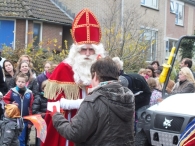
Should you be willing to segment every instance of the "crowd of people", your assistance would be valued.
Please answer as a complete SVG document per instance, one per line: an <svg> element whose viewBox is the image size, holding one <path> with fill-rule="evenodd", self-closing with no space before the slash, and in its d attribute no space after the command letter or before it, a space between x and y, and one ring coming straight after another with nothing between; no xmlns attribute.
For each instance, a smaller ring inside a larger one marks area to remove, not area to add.
<svg viewBox="0 0 195 146"><path fill-rule="evenodd" d="M179 67L180 69L178 74L176 75L175 80L171 80L169 77L168 83L166 89L166 93L169 95L180 93L194 93L195 91L195 75L193 71L191 70L192 64L192 60L188 58L183 58L179 65ZM145 78L151 90L152 94L150 100L150 105L152 105L158 103L158 101L162 101L162 91L164 84L159 82L159 78L161 73L163 69L163 66L160 65L158 61L153 61L150 65L145 68L141 68L138 73L139 74Z"/></svg>
<svg viewBox="0 0 195 146"><path fill-rule="evenodd" d="M29 139L29 135L32 124L29 120L24 120L24 127L17 125L23 116L34 114L40 114L47 124L47 133L45 142L41 142L37 137L36 142L36 146L73 146L74 144L78 146L91 145L113 145L118 146L125 145L134 146L134 132L136 128L136 122L139 117L139 110L154 105L163 100L161 91L164 85L159 83L159 76L163 68L158 61L153 61L149 66L140 69L138 73L126 74L123 69L123 62L117 57L112 58L105 56L106 52L103 46L100 42L101 38L101 31L98 20L92 12L88 9L83 9L75 18L72 27L72 35L74 42L70 49L68 57L58 64L47 60L43 66L44 72L37 76L33 67L32 60L28 55L23 55L19 58L16 69L10 60L5 60L0 71L0 90L2 93L0 97L2 104L0 107L5 108L1 113L4 120L0 122L0 126L4 125L3 136L1 136L0 145L6 146L10 145L27 146ZM195 85L194 74L191 70L192 60L184 57L180 65L181 68L177 77L176 82L170 79L166 88L167 93L170 94L195 92ZM47 111L47 102L60 101L60 113L55 105L52 111Z"/></svg>
<svg viewBox="0 0 195 146"><path fill-rule="evenodd" d="M47 98L44 97L44 87L46 84L47 80L56 66L58 65L50 61L45 62L43 65L44 72L37 76L35 70L34 70L31 57L27 55L21 55L17 63L17 66L15 67L11 60L4 60L3 64L2 65L2 69L0 70L1 76L1 82L2 86L0 86L0 90L2 94L0 98L1 102L1 110L0 114L1 120L3 119L4 115L4 104L9 105L7 104L12 104L16 105L19 109L21 118L23 116L25 116L35 114L41 114L43 119L47 109ZM32 124L32 123L26 120L24 120L24 127L19 137L20 145L26 145L29 141L29 135L31 130ZM39 141L39 139L37 139L37 144Z"/></svg>

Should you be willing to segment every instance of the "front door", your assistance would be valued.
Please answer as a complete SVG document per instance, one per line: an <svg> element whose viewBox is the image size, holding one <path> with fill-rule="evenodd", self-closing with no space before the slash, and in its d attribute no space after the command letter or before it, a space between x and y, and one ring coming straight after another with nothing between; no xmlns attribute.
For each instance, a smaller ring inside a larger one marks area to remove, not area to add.
<svg viewBox="0 0 195 146"><path fill-rule="evenodd" d="M14 21L12 20L0 20L0 49L4 48L3 47L3 45L10 46L8 47L13 47L14 39Z"/></svg>

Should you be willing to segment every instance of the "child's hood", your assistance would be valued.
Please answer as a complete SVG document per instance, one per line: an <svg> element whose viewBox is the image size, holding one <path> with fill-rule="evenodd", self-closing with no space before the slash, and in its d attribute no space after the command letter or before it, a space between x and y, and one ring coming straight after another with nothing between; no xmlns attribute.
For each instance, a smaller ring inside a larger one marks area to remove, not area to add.
<svg viewBox="0 0 195 146"><path fill-rule="evenodd" d="M25 95L27 93L32 93L32 91L27 88L26 89L26 90L24 94ZM18 89L17 91L16 87L12 88L11 89L11 90L19 94Z"/></svg>

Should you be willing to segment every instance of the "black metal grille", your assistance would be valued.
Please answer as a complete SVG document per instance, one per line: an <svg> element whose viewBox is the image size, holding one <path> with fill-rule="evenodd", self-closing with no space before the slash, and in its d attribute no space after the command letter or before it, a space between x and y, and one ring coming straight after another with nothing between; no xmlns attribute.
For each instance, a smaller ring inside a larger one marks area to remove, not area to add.
<svg viewBox="0 0 195 146"><path fill-rule="evenodd" d="M158 114L156 114L154 123L154 127L160 129L171 131L173 131L180 132L182 125L184 121L184 118L182 117L170 116ZM167 126L167 127L164 125L163 124L165 120L165 118L168 120L172 120L170 124L172 126Z"/></svg>

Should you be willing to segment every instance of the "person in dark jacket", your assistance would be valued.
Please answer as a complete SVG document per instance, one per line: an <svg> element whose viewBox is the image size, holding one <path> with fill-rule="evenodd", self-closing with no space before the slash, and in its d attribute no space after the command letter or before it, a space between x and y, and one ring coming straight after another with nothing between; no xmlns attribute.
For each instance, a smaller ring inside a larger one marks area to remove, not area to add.
<svg viewBox="0 0 195 146"><path fill-rule="evenodd" d="M46 63L44 65L44 72L38 75L37 77L37 81L39 85L39 92L42 92L42 87L41 89L42 83L42 82L48 79L51 75L53 71L57 65L50 61L46 61Z"/></svg>
<svg viewBox="0 0 195 146"><path fill-rule="evenodd" d="M157 71L159 67L160 66L159 61L156 60L154 61L149 65L153 66L155 72L156 69Z"/></svg>
<svg viewBox="0 0 195 146"><path fill-rule="evenodd" d="M8 88L4 80L4 77L2 68L0 65L0 91L4 96L7 92L8 90Z"/></svg>
<svg viewBox="0 0 195 146"><path fill-rule="evenodd" d="M5 81L8 87L10 87L10 82L11 80L14 76L16 71L15 70L13 65L11 61L7 60L6 59L3 63L3 68L5 76Z"/></svg>
<svg viewBox="0 0 195 146"><path fill-rule="evenodd" d="M116 146L120 146L124 145L133 146L134 144L134 134L133 130L134 118L134 96L132 92L128 88L124 87L118 82L119 72L118 68L115 63L111 58L107 57L98 60L93 64L91 68L92 82L92 91L85 98L81 104L77 114L71 119L71 122L64 118L63 114L56 112L55 113L56 109L55 105L52 114L52 118L53 124L57 131L65 138L74 142L76 146L84 146L88 145L91 146L95 145L100 146L105 146L109 145Z"/></svg>
<svg viewBox="0 0 195 146"><path fill-rule="evenodd" d="M35 98L33 102L32 109L32 113L35 114L41 114L42 118L46 117L45 116L45 114L47 110L47 98L44 97L44 89L46 85L47 81L46 79L45 81L43 81L41 86L42 90L43 91L39 93L41 94L35 96ZM40 146L40 139L36 137L36 144L35 144L36 146Z"/></svg>
<svg viewBox="0 0 195 146"><path fill-rule="evenodd" d="M9 89L10 89L16 86L16 76L20 73L26 74L28 77L28 81L26 83L26 87L31 90L34 96L36 96L36 94L39 94L38 87L37 79L33 77L33 75L29 65L26 61L22 61L21 64L20 62L16 69L15 77L14 77L11 79Z"/></svg>
<svg viewBox="0 0 195 146"><path fill-rule="evenodd" d="M188 67L191 71L193 75L193 76L195 80L195 73L191 70L192 64L193 64L192 59L188 58L183 58L179 65L180 69L184 67ZM177 74L177 76L175 78L175 83L178 82L179 76L179 74Z"/></svg>
<svg viewBox="0 0 195 146"><path fill-rule="evenodd" d="M26 82L28 81L28 76L27 78L26 74L20 73L16 76L16 87L10 89L7 94L3 97L3 102L4 100L5 104L13 104L17 105L21 112L21 117L31 115L32 113L32 105L34 98L32 92L32 91L25 87ZM24 128L20 136L19 137L20 145L24 146L28 145L27 144L26 138L28 137L28 129L29 131L32 126L32 124L30 121L24 120Z"/></svg>
<svg viewBox="0 0 195 146"><path fill-rule="evenodd" d="M40 94L36 96L33 102L32 109L32 113L35 114L41 114L42 118L46 117L45 116L45 114L47 110L47 98L44 97L44 89L47 83L47 80L46 80L42 82L42 87L41 85L42 89L42 93L41 91Z"/></svg>
<svg viewBox="0 0 195 146"><path fill-rule="evenodd" d="M188 67L182 67L179 73L179 80L175 85L173 88L172 92L171 93L171 94L186 93L194 93L195 91L195 81L193 75L191 71Z"/></svg>
<svg viewBox="0 0 195 146"><path fill-rule="evenodd" d="M0 120L2 120L4 116L4 106L3 95L0 91Z"/></svg>
<svg viewBox="0 0 195 146"><path fill-rule="evenodd" d="M132 73L128 74L124 73L123 68L123 61L118 57L113 57L112 60L116 63L118 68L120 71L120 73L119 80L122 85L129 88L136 96L135 97L135 111L136 111L144 106L145 106L149 105L151 93L150 89L144 77L136 73Z"/></svg>
<svg viewBox="0 0 195 146"><path fill-rule="evenodd" d="M19 142L18 137L20 134L22 129L19 129L17 122L17 118L21 117L20 116L20 112L17 106L13 104L7 104L5 107L5 117L2 122L1 120L0 123L0 127L1 131L0 144L2 146L19 146Z"/></svg>

